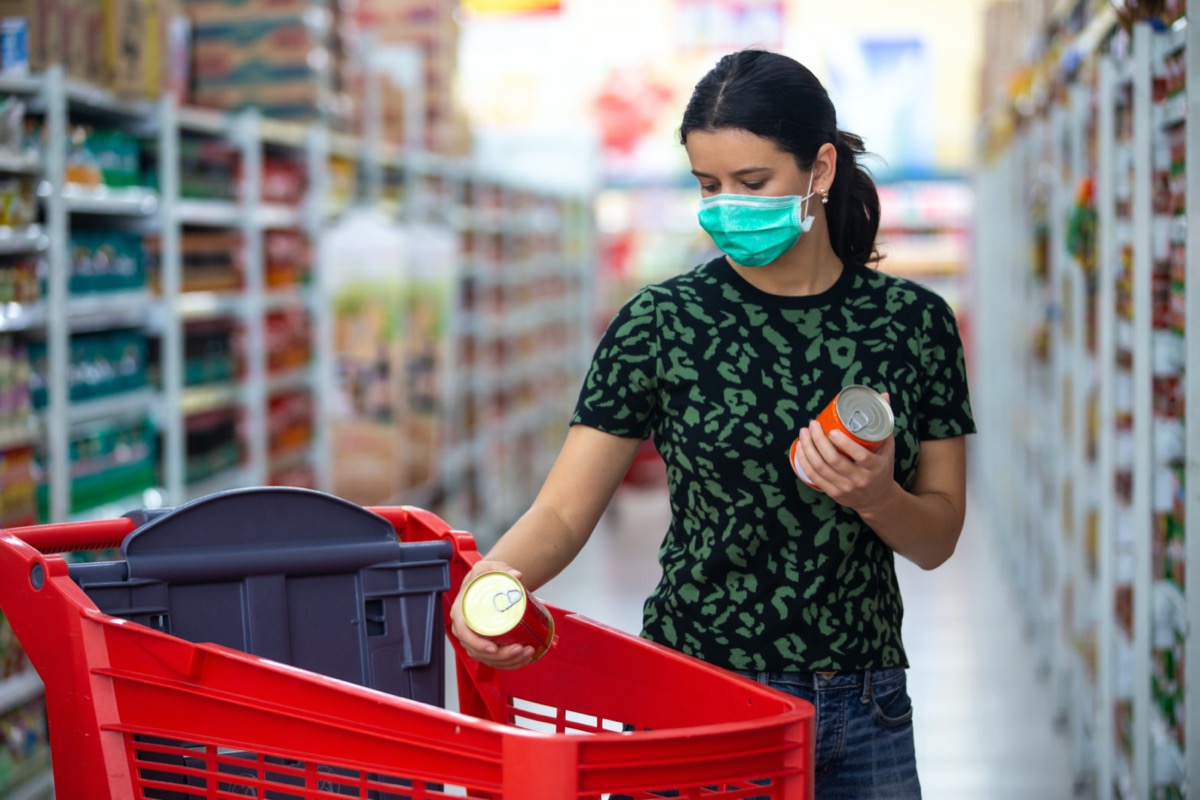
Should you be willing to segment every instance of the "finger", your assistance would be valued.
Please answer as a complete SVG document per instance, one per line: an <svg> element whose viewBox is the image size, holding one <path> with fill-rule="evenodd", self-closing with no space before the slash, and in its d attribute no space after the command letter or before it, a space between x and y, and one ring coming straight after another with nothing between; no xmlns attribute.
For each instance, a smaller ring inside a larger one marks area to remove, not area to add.
<svg viewBox="0 0 1200 800"><path fill-rule="evenodd" d="M881 392L881 396L886 403L890 406L890 393L886 392Z"/></svg>
<svg viewBox="0 0 1200 800"><path fill-rule="evenodd" d="M813 445L825 463L833 465L842 457L838 449L825 433L818 422L814 421L809 424L808 429L811 439Z"/></svg>
<svg viewBox="0 0 1200 800"><path fill-rule="evenodd" d="M830 433L828 438L842 455L857 463L861 462L872 455L872 451L859 443L840 430L835 430Z"/></svg>

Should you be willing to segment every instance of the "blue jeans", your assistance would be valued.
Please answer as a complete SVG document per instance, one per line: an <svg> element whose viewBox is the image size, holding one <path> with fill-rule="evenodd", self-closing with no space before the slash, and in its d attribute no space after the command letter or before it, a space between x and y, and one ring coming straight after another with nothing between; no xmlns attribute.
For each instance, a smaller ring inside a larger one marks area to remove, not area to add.
<svg viewBox="0 0 1200 800"><path fill-rule="evenodd" d="M906 673L902 667L861 672L829 673L739 673L758 682L810 702L816 710L816 800L919 800L921 792L916 766L912 720L913 710L906 686Z"/></svg>

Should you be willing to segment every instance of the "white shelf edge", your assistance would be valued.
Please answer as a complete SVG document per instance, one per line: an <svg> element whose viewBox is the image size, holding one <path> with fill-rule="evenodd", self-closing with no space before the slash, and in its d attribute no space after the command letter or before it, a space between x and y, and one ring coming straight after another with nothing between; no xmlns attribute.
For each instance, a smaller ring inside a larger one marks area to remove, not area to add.
<svg viewBox="0 0 1200 800"><path fill-rule="evenodd" d="M23 671L0 682L0 717L5 714L35 699L44 693L43 681L32 667L28 667Z"/></svg>
<svg viewBox="0 0 1200 800"><path fill-rule="evenodd" d="M146 388L100 398L70 402L68 425L77 426L108 419L129 418L154 412L160 404L159 394L154 389Z"/></svg>
<svg viewBox="0 0 1200 800"><path fill-rule="evenodd" d="M204 413L240 404L245 402L245 391L238 383L230 383L184 387L181 393L180 410L185 417Z"/></svg>
<svg viewBox="0 0 1200 800"><path fill-rule="evenodd" d="M237 465L200 480L185 484L185 502L222 491L249 486L255 483L252 479L250 470L242 465Z"/></svg>
<svg viewBox="0 0 1200 800"><path fill-rule="evenodd" d="M233 201L182 199L176 202L176 214L180 223L186 225L208 226L221 227L227 226L232 227L240 224L242 212L240 205Z"/></svg>

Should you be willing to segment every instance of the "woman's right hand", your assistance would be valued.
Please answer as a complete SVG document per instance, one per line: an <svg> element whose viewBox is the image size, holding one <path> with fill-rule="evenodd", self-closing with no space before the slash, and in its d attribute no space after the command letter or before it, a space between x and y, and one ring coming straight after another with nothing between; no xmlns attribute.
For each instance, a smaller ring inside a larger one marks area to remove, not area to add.
<svg viewBox="0 0 1200 800"><path fill-rule="evenodd" d="M505 563L497 561L480 561L475 564L466 576L452 605L451 611L452 633L460 641L468 656L488 666L499 669L514 669L525 666L532 662L535 650L532 646L516 644L501 647L491 640L477 634L466 625L462 612L462 599L465 589L475 578L484 573L496 571L507 572L520 580L522 576L519 571Z"/></svg>

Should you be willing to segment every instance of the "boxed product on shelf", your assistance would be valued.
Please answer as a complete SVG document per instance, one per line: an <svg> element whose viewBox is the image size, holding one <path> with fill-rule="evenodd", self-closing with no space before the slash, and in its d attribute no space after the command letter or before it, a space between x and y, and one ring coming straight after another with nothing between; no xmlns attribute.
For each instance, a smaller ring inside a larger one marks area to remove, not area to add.
<svg viewBox="0 0 1200 800"><path fill-rule="evenodd" d="M0 227L25 228L37 222L38 205L36 195L36 179L27 176L13 175L2 175L0 179Z"/></svg>
<svg viewBox="0 0 1200 800"><path fill-rule="evenodd" d="M0 20L24 21L27 58L29 70L35 72L43 70L47 65L61 60L65 51L65 42L64 30L69 17L64 12L67 0L0 0Z"/></svg>
<svg viewBox="0 0 1200 800"><path fill-rule="evenodd" d="M243 452L241 428L242 424L242 415L237 409L227 408L190 416L186 421L186 460L185 473L187 482L200 481L235 467L241 462Z"/></svg>
<svg viewBox="0 0 1200 800"><path fill-rule="evenodd" d="M15 787L32 777L35 773L48 767L50 754L44 701L39 697L9 711L0 717L0 787Z"/></svg>
<svg viewBox="0 0 1200 800"><path fill-rule="evenodd" d="M178 0L103 0L100 4L101 21L100 32L100 67L93 80L98 80L121 96L157 97L170 89L174 59L172 48L178 47L173 30L175 19L182 14ZM92 6L96 3L83 3Z"/></svg>
<svg viewBox="0 0 1200 800"><path fill-rule="evenodd" d="M268 454L272 457L285 455L310 445L313 437L314 405L312 394L306 390L297 390L273 395L268 400L267 429Z"/></svg>
<svg viewBox="0 0 1200 800"><path fill-rule="evenodd" d="M312 258L311 246L307 236L298 231L286 230L268 230L264 235L265 285L274 288L300 286L308 283L310 278Z"/></svg>
<svg viewBox="0 0 1200 800"><path fill-rule="evenodd" d="M231 143L215 139L185 136L180 140L180 193L182 197L190 199L221 200L236 201L240 170L240 153L237 147Z"/></svg>
<svg viewBox="0 0 1200 800"><path fill-rule="evenodd" d="M6 449L0 453L0 521L1 527L11 527L35 524L38 520L36 497L37 486L34 453L31 445Z"/></svg>
<svg viewBox="0 0 1200 800"><path fill-rule="evenodd" d="M304 366L310 363L312 356L313 331L311 315L306 308L286 308L267 313L265 320L265 335L267 355L267 369L269 373L277 373Z"/></svg>
<svg viewBox="0 0 1200 800"><path fill-rule="evenodd" d="M236 333L237 324L234 319L219 319L190 322L185 326L184 382L187 387L215 383L224 383L232 381L242 374L242 354L239 346L240 338Z"/></svg>
<svg viewBox="0 0 1200 800"><path fill-rule="evenodd" d="M339 124L342 109L338 92L337 66L328 49L333 38L331 27L334 18L326 3L264 2L238 3L202 2L189 4L188 11L193 24L192 62L193 66L191 97L196 104L231 110L255 107L269 117L300 120L325 119Z"/></svg>
<svg viewBox="0 0 1200 800"><path fill-rule="evenodd" d="M106 186L110 188L124 188L142 185L141 146L137 138L126 131L88 125L74 125L70 131L65 175L67 183L89 187Z"/></svg>
<svg viewBox="0 0 1200 800"><path fill-rule="evenodd" d="M156 428L150 419L133 422L102 424L72 438L69 449L71 485L71 513L81 513L103 505L120 501L155 486L157 482L157 465ZM49 510L49 488L45 483L37 487L39 518L45 521Z"/></svg>
<svg viewBox="0 0 1200 800"><path fill-rule="evenodd" d="M0 263L0 303L33 304L42 298L42 284L40 274L42 269L40 257L33 255L24 255L4 263Z"/></svg>
<svg viewBox="0 0 1200 800"><path fill-rule="evenodd" d="M22 674L28 668L28 659L9 623L5 617L2 610L0 610L0 681Z"/></svg>
<svg viewBox="0 0 1200 800"><path fill-rule="evenodd" d="M263 157L261 181L261 201L268 203L276 203L288 205L299 205L303 200L307 191L308 183L304 164L301 158L267 154Z"/></svg>
<svg viewBox="0 0 1200 800"><path fill-rule="evenodd" d="M245 286L244 241L241 232L221 230L185 230L181 237L182 292L206 292L235 291ZM149 236L144 239L149 283L154 290L161 292L160 239L156 236Z"/></svg>
<svg viewBox="0 0 1200 800"><path fill-rule="evenodd" d="M146 287L146 274L143 238L140 234L116 230L71 230L69 247L70 269L70 290L72 294L87 294L101 292L142 289Z"/></svg>
<svg viewBox="0 0 1200 800"><path fill-rule="evenodd" d="M114 395L145 387L147 382L147 340L144 332L133 330L114 330L73 336L70 343L70 360L68 368L69 395L71 401L81 401ZM45 408L48 402L47 379L48 367L46 343L40 340L32 340L29 345L29 354L32 365L30 385L34 408Z"/></svg>
<svg viewBox="0 0 1200 800"><path fill-rule="evenodd" d="M29 354L25 344L14 336L3 334L0 338L0 431L13 431L27 429L32 411L32 399L30 385L32 368Z"/></svg>

